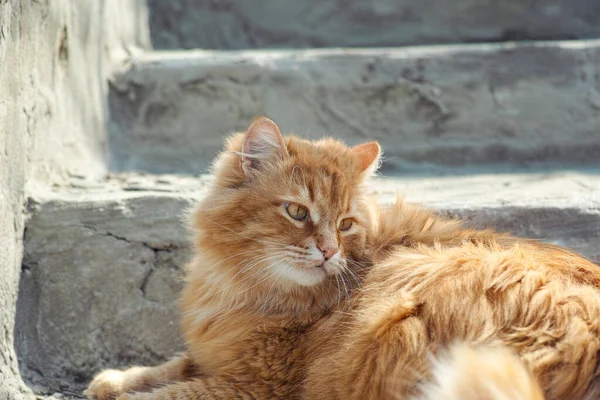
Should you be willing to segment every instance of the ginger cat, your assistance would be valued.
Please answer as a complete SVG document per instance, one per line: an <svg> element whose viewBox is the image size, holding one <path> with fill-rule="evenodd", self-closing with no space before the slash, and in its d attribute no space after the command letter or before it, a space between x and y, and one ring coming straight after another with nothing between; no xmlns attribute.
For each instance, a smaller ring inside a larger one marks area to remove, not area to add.
<svg viewBox="0 0 600 400"><path fill-rule="evenodd" d="M398 201L392 208L376 208L365 195L363 185L379 165L380 147L373 142L349 148L331 138L312 143L292 136L284 138L273 121L259 117L244 134L233 135L214 164L215 183L193 216L196 254L188 266L186 284L181 297L181 326L187 347L186 354L157 367L138 367L123 371L107 370L98 375L87 390L90 399L155 399L159 400L226 399L543 399L578 399L597 399L600 395L598 356L600 348L600 272L598 266L562 248L495 233L464 229L459 222L436 217L432 212ZM448 357L444 352L455 342L469 343L452 346Z"/></svg>

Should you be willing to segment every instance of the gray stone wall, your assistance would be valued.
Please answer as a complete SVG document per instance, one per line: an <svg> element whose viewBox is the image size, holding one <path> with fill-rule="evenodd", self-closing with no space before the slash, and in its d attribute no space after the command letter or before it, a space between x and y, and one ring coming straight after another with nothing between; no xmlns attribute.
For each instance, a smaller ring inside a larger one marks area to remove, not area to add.
<svg viewBox="0 0 600 400"><path fill-rule="evenodd" d="M261 48L358 47L377 47L470 42L488 42L512 40L547 40L589 38L600 37L600 2L593 0L376 0L369 1L323 0L284 1L277 0L149 0L151 33L154 46L161 49L185 48L232 49Z"/></svg>
<svg viewBox="0 0 600 400"><path fill-rule="evenodd" d="M0 0L0 250L0 360L0 400L25 398L30 396L19 375L16 356L13 348L15 309L22 254L25 213L25 200L28 194L46 186L67 180L71 176L97 177L105 173L106 121L106 88L105 79L113 62L126 52L149 45L144 2L136 0L92 0L12 1ZM111 26L104 22L111 17Z"/></svg>
<svg viewBox="0 0 600 400"><path fill-rule="evenodd" d="M572 166L596 165L600 157L599 127L600 123L600 40L575 42L483 44L384 49L327 49L296 51L225 52L195 51L150 54L133 60L124 73L115 75L110 93L111 125L110 140L111 168L118 171L141 170L156 173L204 173L222 145L223 138L231 132L243 130L254 116L265 115L275 119L283 131L314 139L328 134L352 144L377 139L384 149L386 171L409 171L427 168L445 171L455 168L496 165L530 167L543 164L562 163Z"/></svg>

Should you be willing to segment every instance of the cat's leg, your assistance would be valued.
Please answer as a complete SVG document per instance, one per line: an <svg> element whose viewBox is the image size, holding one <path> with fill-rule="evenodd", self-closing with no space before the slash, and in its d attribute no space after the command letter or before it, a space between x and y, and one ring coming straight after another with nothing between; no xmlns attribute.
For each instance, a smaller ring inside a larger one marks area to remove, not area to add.
<svg viewBox="0 0 600 400"><path fill-rule="evenodd" d="M145 392L125 393L116 398L119 400L230 400L234 399L245 400L280 399L293 399L298 397L288 394L277 394L272 388L257 381L240 383L227 380L217 377L205 377L171 384L154 390L150 392Z"/></svg>
<svg viewBox="0 0 600 400"><path fill-rule="evenodd" d="M373 321L369 331L361 331L353 338L359 357L356 361L352 361L353 367L345 377L348 399L404 399L417 394L419 389L417 385L428 376L430 347L425 324L419 316L402 307L390 309L386 315L382 315L381 321Z"/></svg>
<svg viewBox="0 0 600 400"><path fill-rule="evenodd" d="M418 393L420 382L428 376L429 367L430 341L425 324L418 314L418 305L408 296L401 295L396 298L376 304L374 308L368 306L361 310L355 321L349 323L354 329L349 330L346 336L335 352L323 354L309 367L305 399L354 399L358 400L405 399Z"/></svg>
<svg viewBox="0 0 600 400"><path fill-rule="evenodd" d="M133 367L124 371L114 370L105 370L96 376L90 384L87 390L87 395L89 399L98 400L112 400L122 393L133 391L147 391L151 389L168 383L182 381L198 375L199 371L192 361L187 355L183 355L158 366L150 367Z"/></svg>

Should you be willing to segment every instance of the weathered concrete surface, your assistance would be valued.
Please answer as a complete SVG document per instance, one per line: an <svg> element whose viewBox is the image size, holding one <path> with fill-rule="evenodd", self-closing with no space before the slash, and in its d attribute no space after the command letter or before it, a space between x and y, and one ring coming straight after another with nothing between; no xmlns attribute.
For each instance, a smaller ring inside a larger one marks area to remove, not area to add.
<svg viewBox="0 0 600 400"><path fill-rule="evenodd" d="M272 116L283 130L316 139L327 133L351 143L376 139L384 146L388 168L403 169L428 165L456 166L483 164L527 165L542 162L561 162L575 165L596 164L600 158L600 41L566 42L428 47L403 49L217 52L204 51L173 53L152 53L132 59L128 69L114 78L110 91L111 131L110 142L111 166L116 170L142 170L160 173L180 172L195 174L204 171L221 146L223 136L246 128L249 120L258 115Z"/></svg>
<svg viewBox="0 0 600 400"><path fill-rule="evenodd" d="M19 375L13 340L15 310L21 263L25 209L26 186L42 186L65 180L70 175L101 176L106 170L106 98L106 76L114 59L137 46L147 46L149 42L147 27L134 22L139 18L144 18L144 4L139 0L68 0L50 1L0 1L0 277L0 389L0 400L25 398L33 396L24 385ZM112 19L110 27L105 26L105 19L110 15ZM117 8L120 18L113 18Z"/></svg>
<svg viewBox="0 0 600 400"><path fill-rule="evenodd" d="M204 194L208 178L146 177L129 176L102 183L97 187L61 188L53 192L41 193L31 203L32 218L28 222L25 240L24 273L21 281L17 327L17 346L32 380L56 390L76 391L83 389L88 378L100 369L135 363L157 363L181 349L177 329L177 313L174 300L180 285L180 268L188 256L188 233L179 219L188 208ZM383 202L392 200L398 191L404 192L409 201L422 202L443 212L463 216L477 226L492 226L523 236L541 238L569 247L600 263L600 175L580 173L559 173L431 178L377 179L372 190Z"/></svg>
<svg viewBox="0 0 600 400"><path fill-rule="evenodd" d="M403 45L516 40L540 40L590 38L600 37L600 3L595 0L500 1L496 0L423 0L419 1L401 0L385 0L354 2L335 0L286 1L274 0L246 0L242 1L222 0L149 0L150 22L153 45L159 49L194 48L224 49L273 48L405 46Z"/></svg>
<svg viewBox="0 0 600 400"><path fill-rule="evenodd" d="M177 193L167 177L162 177L158 183L138 178L125 180L115 180L97 187L70 188L42 194L40 204L34 197L28 205L33 216L28 223L25 238L26 244L18 303L16 337L17 351L24 365L23 374L27 380L53 391L76 392L84 388L92 374L107 366L124 366L133 362L148 364L160 362L173 355L180 346L177 330L178 316L174 301L181 285L180 269L187 257L188 234L180 220L203 188L203 182L195 179L187 187L184 179L176 179Z"/></svg>

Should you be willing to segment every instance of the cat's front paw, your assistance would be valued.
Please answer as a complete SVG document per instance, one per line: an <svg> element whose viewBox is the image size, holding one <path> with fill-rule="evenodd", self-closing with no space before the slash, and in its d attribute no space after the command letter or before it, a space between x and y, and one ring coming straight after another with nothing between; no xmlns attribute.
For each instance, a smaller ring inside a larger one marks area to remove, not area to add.
<svg viewBox="0 0 600 400"><path fill-rule="evenodd" d="M86 390L86 394L89 400L115 400L117 396L123 393L123 390L125 378L125 371L111 370L110 369L103 371L94 378Z"/></svg>

